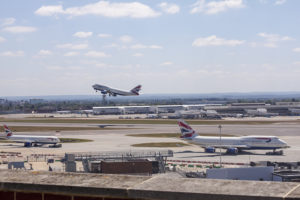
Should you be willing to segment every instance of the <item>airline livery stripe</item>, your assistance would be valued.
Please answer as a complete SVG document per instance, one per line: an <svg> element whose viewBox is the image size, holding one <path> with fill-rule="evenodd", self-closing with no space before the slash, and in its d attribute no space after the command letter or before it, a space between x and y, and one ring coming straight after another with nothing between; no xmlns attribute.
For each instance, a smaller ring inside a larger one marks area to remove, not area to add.
<svg viewBox="0 0 300 200"><path fill-rule="evenodd" d="M191 127L181 122L179 122L179 126L182 126L187 129L193 129Z"/></svg>

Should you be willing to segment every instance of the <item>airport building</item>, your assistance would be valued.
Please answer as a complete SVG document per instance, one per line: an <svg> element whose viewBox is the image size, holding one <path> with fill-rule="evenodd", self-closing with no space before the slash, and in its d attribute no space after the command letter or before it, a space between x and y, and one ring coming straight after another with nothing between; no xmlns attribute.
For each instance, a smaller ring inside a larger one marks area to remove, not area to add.
<svg viewBox="0 0 300 200"><path fill-rule="evenodd" d="M129 106L97 107L93 107L93 114L97 115L114 114L155 114L169 118L176 118L184 116L187 118L213 118L213 119L221 117L250 117L259 116L263 117L280 116L285 116L300 115L300 108L299 104L293 104L288 102L287 105L273 105L261 103L237 103L229 105L213 104L206 104L184 105L166 105L144 106Z"/></svg>
<svg viewBox="0 0 300 200"><path fill-rule="evenodd" d="M156 107L157 109L157 113L173 113L180 110L184 110L184 106L182 105L160 105Z"/></svg>
<svg viewBox="0 0 300 200"><path fill-rule="evenodd" d="M125 106L123 107L124 111L124 114L147 114L156 113L156 108L152 106Z"/></svg>
<svg viewBox="0 0 300 200"><path fill-rule="evenodd" d="M93 107L93 114L98 115L113 114L124 114L124 109L121 107L117 107L117 106L115 107Z"/></svg>
<svg viewBox="0 0 300 200"><path fill-rule="evenodd" d="M273 181L273 177L272 175L274 171L274 167L270 166L265 166L267 167L251 167L231 168L210 169L207 169L206 174L206 178L211 179L221 179L240 180L247 180L268 181Z"/></svg>
<svg viewBox="0 0 300 200"><path fill-rule="evenodd" d="M95 115L108 114L151 114L170 113L174 113L178 111L194 111L194 110L198 111L202 110L205 106L206 105L199 105L195 104L197 105L167 105L147 106L122 106L104 107L106 106L100 107L93 107L93 112Z"/></svg>

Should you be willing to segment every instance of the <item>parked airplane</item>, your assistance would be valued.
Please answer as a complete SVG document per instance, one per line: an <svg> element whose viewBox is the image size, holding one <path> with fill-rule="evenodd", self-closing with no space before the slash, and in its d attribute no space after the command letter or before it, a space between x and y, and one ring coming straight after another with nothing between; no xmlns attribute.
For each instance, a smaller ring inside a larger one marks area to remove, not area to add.
<svg viewBox="0 0 300 200"><path fill-rule="evenodd" d="M24 143L25 148L26 147L30 147L33 145L37 146L39 144L43 145L46 144L50 144L57 145L60 141L58 137L54 136L41 136L23 135L13 135L12 131L5 125L4 126L6 137L6 139L11 140L18 143Z"/></svg>
<svg viewBox="0 0 300 200"><path fill-rule="evenodd" d="M116 89L111 88L103 85L95 84L92 87L97 91L102 91L100 92L104 95L109 94L109 96L115 96L119 95L124 96L135 96L139 95L139 91L141 90L141 85L136 86L136 87L129 91L124 91Z"/></svg>
<svg viewBox="0 0 300 200"><path fill-rule="evenodd" d="M186 122L182 120L178 120L178 124L180 128L181 132L181 138L190 140L196 144L197 144L204 148L207 153L215 153L215 148L219 148L226 149L228 154L236 154L244 150L273 150L274 155L276 153L282 155L283 151L276 152L275 153L276 149L287 148L289 147L286 142L274 136L253 136L231 137L215 137L199 136Z"/></svg>

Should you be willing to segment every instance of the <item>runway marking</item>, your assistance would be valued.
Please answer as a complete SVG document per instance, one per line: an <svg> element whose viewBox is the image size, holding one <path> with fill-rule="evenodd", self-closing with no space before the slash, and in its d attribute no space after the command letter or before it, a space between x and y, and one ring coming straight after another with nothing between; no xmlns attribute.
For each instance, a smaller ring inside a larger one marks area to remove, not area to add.
<svg viewBox="0 0 300 200"><path fill-rule="evenodd" d="M284 199L287 197L294 191L299 187L300 187L300 184L296 186L284 195L283 198Z"/></svg>

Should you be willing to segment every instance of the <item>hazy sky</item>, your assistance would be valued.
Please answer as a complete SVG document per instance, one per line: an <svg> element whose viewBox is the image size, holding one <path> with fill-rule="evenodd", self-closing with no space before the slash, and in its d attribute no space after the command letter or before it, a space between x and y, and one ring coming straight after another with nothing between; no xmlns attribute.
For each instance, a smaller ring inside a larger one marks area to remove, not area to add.
<svg viewBox="0 0 300 200"><path fill-rule="evenodd" d="M143 84L142 93L203 93L226 92L281 91L300 91L300 0L220 0L134 1L64 0L1 0L0 5L0 67L1 71L0 88L0 96L80 94L95 94L91 86L95 83L128 90L139 84Z"/></svg>

